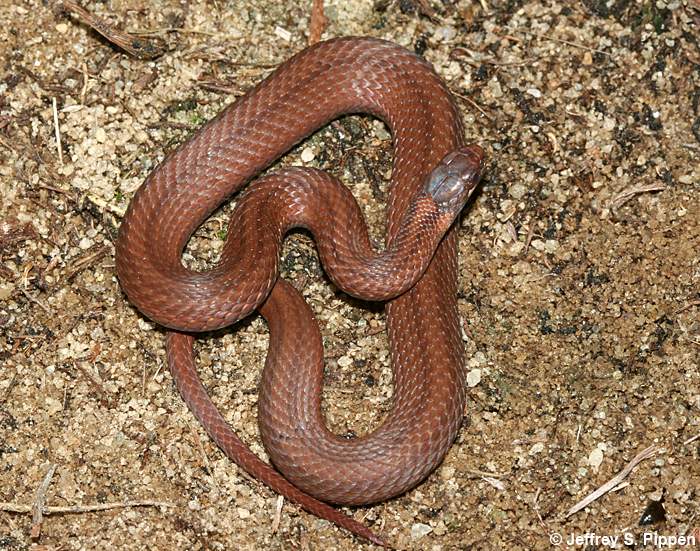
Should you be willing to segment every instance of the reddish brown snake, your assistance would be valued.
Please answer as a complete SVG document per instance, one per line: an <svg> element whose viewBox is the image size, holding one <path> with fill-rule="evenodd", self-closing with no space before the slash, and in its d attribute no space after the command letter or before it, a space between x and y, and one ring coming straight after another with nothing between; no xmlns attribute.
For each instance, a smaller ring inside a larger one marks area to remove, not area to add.
<svg viewBox="0 0 700 551"><path fill-rule="evenodd" d="M154 170L133 198L121 227L115 252L119 280L130 301L150 318L169 328L167 342L169 366L184 400L222 450L241 467L305 509L378 544L386 544L363 525L323 502L356 505L381 501L406 491L422 481L443 459L462 421L464 398L463 347L456 304L457 286L456 231L452 223L480 178L484 154L477 145L463 146L460 116L447 89L427 62L394 44L370 38L340 38L309 47L280 66L272 75L205 125ZM315 236L325 269L342 290L365 299L391 299L385 306L394 380L393 407L382 425L371 434L355 439L344 439L327 431L320 407L323 365L321 338L313 315L300 293L277 277L279 244L289 227L307 226ZM359 210L349 192L333 178L318 170L291 168L261 179L242 195L234 213L220 262L210 271L194 272L183 267L180 256L193 231L225 200L307 135L344 113L372 113L387 122L394 139L394 164L388 196L387 246L384 252L373 252ZM191 332L214 330L232 324L259 308L270 329L270 347L259 394L259 421L262 438L276 470L256 457L235 435L211 401L196 373Z"/></svg>

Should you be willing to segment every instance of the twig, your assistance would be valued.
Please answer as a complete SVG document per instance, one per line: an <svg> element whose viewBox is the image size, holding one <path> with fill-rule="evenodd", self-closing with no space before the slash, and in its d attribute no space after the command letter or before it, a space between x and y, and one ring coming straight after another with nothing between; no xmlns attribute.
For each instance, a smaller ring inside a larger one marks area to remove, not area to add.
<svg viewBox="0 0 700 551"><path fill-rule="evenodd" d="M43 520L43 511L46 499L46 493L48 490L56 468L56 464L51 464L48 471L38 489L35 498L33 505L31 506L32 516L32 525L30 537L35 540L39 538L41 534L41 528Z"/></svg>
<svg viewBox="0 0 700 551"><path fill-rule="evenodd" d="M89 74L86 62L83 61L81 65L82 74L83 78L83 83L80 95L81 100L79 105L85 105L88 88L89 82Z"/></svg>
<svg viewBox="0 0 700 551"><path fill-rule="evenodd" d="M453 90L451 91L454 95L468 103L475 108L481 113L492 123L494 122L494 117L490 115L483 109L473 100L467 96L458 93Z"/></svg>
<svg viewBox="0 0 700 551"><path fill-rule="evenodd" d="M534 237L536 222L532 220L526 237L525 245L523 249L523 256L526 256L532 241Z"/></svg>
<svg viewBox="0 0 700 551"><path fill-rule="evenodd" d="M273 517L273 521L271 527L271 531L273 535L278 531L281 520L281 513L284 502L284 498L282 495L278 495L277 497L274 516Z"/></svg>
<svg viewBox="0 0 700 551"><path fill-rule="evenodd" d="M662 191L666 189L666 185L656 183L632 186L616 195L610 202L610 206L613 211L617 210L625 203L635 196L635 195L647 192Z"/></svg>
<svg viewBox="0 0 700 551"><path fill-rule="evenodd" d="M16 152L16 149L2 137L0 135L0 145L1 145L11 151Z"/></svg>
<svg viewBox="0 0 700 551"><path fill-rule="evenodd" d="M495 479L508 477L510 473L508 472L497 473L484 471L473 469L468 469L467 472L475 477L480 478L493 478Z"/></svg>
<svg viewBox="0 0 700 551"><path fill-rule="evenodd" d="M203 446L202 442L196 430L188 423L187 424L191 432L196 444L207 470L210 474L215 488L220 489L216 479L214 475L214 471L211 467L210 461Z"/></svg>
<svg viewBox="0 0 700 551"><path fill-rule="evenodd" d="M650 457L655 454L657 450L656 446L652 445L645 449L636 456L626 465L624 469L606 483L582 500L569 509L564 517L567 518L585 507L620 484L640 462Z"/></svg>
<svg viewBox="0 0 700 551"><path fill-rule="evenodd" d="M437 16L437 12L432 8L427 0L417 0L417 4L418 12L423 15L427 17L434 22L439 22L439 18Z"/></svg>
<svg viewBox="0 0 700 551"><path fill-rule="evenodd" d="M87 505L63 506L42 506L42 515L59 514L77 514L110 510L120 508L145 507L175 507L175 505L170 503L153 501L138 501L134 502L128 502ZM0 502L0 510L8 512L23 513L32 512L34 506L5 502Z"/></svg>
<svg viewBox="0 0 700 551"><path fill-rule="evenodd" d="M82 271L94 263L95 261L100 259L106 255L110 250L109 246L105 245L94 252L80 259L74 264L72 268L65 277L65 281L69 281Z"/></svg>
<svg viewBox="0 0 700 551"><path fill-rule="evenodd" d="M673 312L674 315L676 315L695 306L700 306L700 300L693 300L695 301L690 301L689 303Z"/></svg>
<svg viewBox="0 0 700 551"><path fill-rule="evenodd" d="M10 396L11 392L15 386L17 382L18 377L18 373L16 372L15 372L3 396L0 400L0 404L4 404L8 399Z"/></svg>
<svg viewBox="0 0 700 551"><path fill-rule="evenodd" d="M148 29L131 31L130 34L140 36L147 36L160 35L169 32L188 34L196 34L230 40L240 40L244 38L243 36L239 36L218 32L204 31L204 30L179 27L161 27L163 28Z"/></svg>
<svg viewBox="0 0 700 551"><path fill-rule="evenodd" d="M44 310L47 314L52 314L51 310L45 305L37 299L30 295L27 291L20 287L20 290L25 297L33 303L37 305Z"/></svg>
<svg viewBox="0 0 700 551"><path fill-rule="evenodd" d="M8 114L3 114L1 115L0 116L0 130L1 130L8 126L14 119L14 117L12 117Z"/></svg>
<svg viewBox="0 0 700 551"><path fill-rule="evenodd" d="M700 434L699 434L697 435L696 435L683 442L683 445L686 446L695 441L699 439L700 439Z"/></svg>
<svg viewBox="0 0 700 551"><path fill-rule="evenodd" d="M46 189L46 190L70 196L69 192L65 190L44 184L40 182L40 183L36 185L41 189Z"/></svg>
<svg viewBox="0 0 700 551"><path fill-rule="evenodd" d="M119 207L108 202L101 197L95 194L91 193L86 193L85 199L94 205L99 208L110 212L117 217L121 218L125 215L126 207Z"/></svg>
<svg viewBox="0 0 700 551"><path fill-rule="evenodd" d="M159 38L155 41L146 41L137 37L133 34L118 30L100 18L94 15L72 0L60 0L55 6L62 11L72 14L85 24L90 27L109 41L136 58L145 60L154 59L162 55L166 50L164 42Z"/></svg>
<svg viewBox="0 0 700 551"><path fill-rule="evenodd" d="M488 477L484 476L486 477L481 477L481 479L500 491L504 491L506 488L505 484L500 480L496 478L490 477Z"/></svg>
<svg viewBox="0 0 700 551"><path fill-rule="evenodd" d="M83 367L82 362L74 362L73 365L87 380L89 384L93 386L97 392L100 403L110 409L114 407L113 403L104 387L102 382L98 376L92 373L85 367ZM86 361L86 365L88 365Z"/></svg>
<svg viewBox="0 0 700 551"><path fill-rule="evenodd" d="M308 44L312 45L320 41L328 21L324 13L324 9L323 0L313 0L309 26L309 33Z"/></svg>
<svg viewBox="0 0 700 551"><path fill-rule="evenodd" d="M511 62L499 61L494 58L487 58L479 59L475 53L467 48L463 47L455 47L450 51L449 56L452 59L461 59L473 66L478 67L484 64L496 66L516 66L531 65L540 60L542 57L535 57L524 60Z"/></svg>
<svg viewBox="0 0 700 551"><path fill-rule="evenodd" d="M58 116L57 107L57 102L55 97L52 97L52 105L55 133L56 144L59 162L60 165L63 165L62 149L61 136L60 132Z"/></svg>
<svg viewBox="0 0 700 551"><path fill-rule="evenodd" d="M539 497L541 493L541 487L538 487L534 496L532 499L532 506L537 516L541 526L546 529L546 525L539 510L538 501Z"/></svg>
<svg viewBox="0 0 700 551"><path fill-rule="evenodd" d="M205 90L229 94L235 97L242 96L245 92L241 90L239 86L235 84L231 84L226 81L210 80L201 80L197 82L199 87Z"/></svg>
<svg viewBox="0 0 700 551"><path fill-rule="evenodd" d="M37 234L30 221L22 225L17 221L13 219L3 223L0 227L0 249L7 247L15 243L20 243L30 239L37 238Z"/></svg>
<svg viewBox="0 0 700 551"><path fill-rule="evenodd" d="M506 26L509 30L536 37L543 39L552 41L568 45L574 47L602 54L611 57L613 56L610 53L602 50L590 47L584 44L557 38L545 34L537 33L533 32Z"/></svg>

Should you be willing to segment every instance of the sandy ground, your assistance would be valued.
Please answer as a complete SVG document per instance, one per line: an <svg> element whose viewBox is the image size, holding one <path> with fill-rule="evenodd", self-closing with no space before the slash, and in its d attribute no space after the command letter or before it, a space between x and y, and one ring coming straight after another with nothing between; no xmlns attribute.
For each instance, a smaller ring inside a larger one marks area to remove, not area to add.
<svg viewBox="0 0 700 551"><path fill-rule="evenodd" d="M385 504L347 511L404 549L547 549L556 538L592 535L635 539L641 549L643 535L690 536L700 528L700 260L700 6L692 1L474 2L361 1L325 3L329 22L324 38L361 33L395 41L429 58L459 98L469 138L485 146L490 160L481 190L461 220L459 309L463 318L470 384L463 428L442 466L418 488ZM55 14L46 2L0 0L0 28L0 402L0 549L367 549L371 546L285 502L276 523L277 496L231 464L207 437L175 391L165 363L163 332L129 306L115 278L112 242L131 195L165 152L306 44L311 2L195 2L120 0L84 4L90 11L127 30L155 30L169 50L153 62L129 57L73 18ZM333 429L361 434L377 424L390 402L390 372L382 311L359 309L327 285L309 239L294 235L282 255L285 275L299 284L320 318L328 357L325 405ZM382 124L365 117L347 117L313 135L284 161L332 170L352 188L378 237L392 144ZM266 325L257 318L197 342L201 373L217 404L258 454L256 386L267 346ZM63 507L149 501L160 505L54 514L32 529L32 515L9 510L33 503L44 477L56 467L45 493L47 506ZM227 207L207 222L188 247L186 262L207 266L219 254ZM621 487L567 518L566 510L621 471L634 456L651 445L656 454L638 464ZM645 507L661 498L666 515L651 514L656 524L638 526ZM61 134L61 156L56 147L53 101Z"/></svg>

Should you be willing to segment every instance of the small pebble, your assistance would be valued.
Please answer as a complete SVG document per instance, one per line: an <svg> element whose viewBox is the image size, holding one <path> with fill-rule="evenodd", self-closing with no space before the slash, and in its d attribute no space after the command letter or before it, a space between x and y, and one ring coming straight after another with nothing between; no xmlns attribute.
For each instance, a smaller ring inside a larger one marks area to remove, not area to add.
<svg viewBox="0 0 700 551"><path fill-rule="evenodd" d="M45 402L49 416L52 416L59 412L63 410L62 402L52 397L46 397Z"/></svg>
<svg viewBox="0 0 700 551"><path fill-rule="evenodd" d="M373 124L374 135L379 139L383 140L387 140L391 138L391 135L388 130L385 124L382 121L376 120L372 122Z"/></svg>
<svg viewBox="0 0 700 551"><path fill-rule="evenodd" d="M527 187L523 184L519 183L515 183L515 184L509 187L508 192L510 196L516 199L521 199L527 192Z"/></svg>
<svg viewBox="0 0 700 551"><path fill-rule="evenodd" d="M276 26L274 30L275 35L279 38L288 42L291 40L292 36L291 32L279 26Z"/></svg>
<svg viewBox="0 0 700 551"><path fill-rule="evenodd" d="M433 530L429 525L421 523L414 523L411 528L411 535L412 539L416 540L422 538L428 534Z"/></svg>
<svg viewBox="0 0 700 551"><path fill-rule="evenodd" d="M468 372L467 377L467 383L468 387L472 388L476 386L480 383L481 379L482 371L481 369L473 369Z"/></svg>
<svg viewBox="0 0 700 551"><path fill-rule="evenodd" d="M14 289L14 284L12 283L7 283L3 284L0 284L0 300L5 300L11 296Z"/></svg>
<svg viewBox="0 0 700 551"><path fill-rule="evenodd" d="M604 457L603 451L600 447L596 447L589 455L588 460L588 464L595 469L596 469L602 464Z"/></svg>
<svg viewBox="0 0 700 551"><path fill-rule="evenodd" d="M312 161L315 157L315 154L312 148L308 147L305 147L301 153L301 159L304 163L308 163Z"/></svg>
<svg viewBox="0 0 700 551"><path fill-rule="evenodd" d="M457 31L454 27L448 26L444 26L436 29L434 37L440 40L445 41L449 41L453 39L456 35Z"/></svg>
<svg viewBox="0 0 700 551"><path fill-rule="evenodd" d="M549 239L551 240L545 240L545 244L544 248L546 252L550 253L550 254L555 252L559 247L559 245L558 241Z"/></svg>
<svg viewBox="0 0 700 551"><path fill-rule="evenodd" d="M100 127L99 129L98 127L95 133L95 139L100 143L105 143L107 140L107 135L104 129Z"/></svg>
<svg viewBox="0 0 700 551"><path fill-rule="evenodd" d="M242 508L238 508L237 511L239 518L243 519L247 519L251 516L251 512L249 510Z"/></svg>

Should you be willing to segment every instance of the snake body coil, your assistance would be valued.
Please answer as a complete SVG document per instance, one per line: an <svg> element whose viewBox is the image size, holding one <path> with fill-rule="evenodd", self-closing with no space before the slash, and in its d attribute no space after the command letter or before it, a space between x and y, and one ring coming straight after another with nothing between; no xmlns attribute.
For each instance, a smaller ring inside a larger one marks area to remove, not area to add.
<svg viewBox="0 0 700 551"><path fill-rule="evenodd" d="M146 316L167 327L168 364L184 400L222 450L245 470L308 510L379 544L385 543L362 525L323 502L355 505L380 501L404 492L423 480L443 459L460 426L464 404L464 354L457 310L456 230L450 225L479 180L484 155L478 145L464 146L459 113L447 89L426 61L395 45L370 38L341 38L318 44L299 53L201 129L163 161L134 196L120 230L116 248L117 272L126 295ZM365 299L388 300L386 311L394 381L393 407L381 426L371 434L348 441L327 430L320 408L323 365L321 338L311 311L297 290L278 278L277 255L285 231L298 225L309 228L317 240L322 261L332 280L345 291ZM220 262L210 271L194 272L182 266L181 254L192 233L219 205L306 136L345 113L369 113L386 121L394 138L394 163L388 197L386 250L373 252L360 212L350 194L333 178L317 170L293 168L265 177L244 194L236 207ZM277 470L258 459L235 435L211 401L196 373L190 332L213 330L231 324L259 308L270 328L270 346L260 390L259 417L262 439Z"/></svg>

